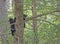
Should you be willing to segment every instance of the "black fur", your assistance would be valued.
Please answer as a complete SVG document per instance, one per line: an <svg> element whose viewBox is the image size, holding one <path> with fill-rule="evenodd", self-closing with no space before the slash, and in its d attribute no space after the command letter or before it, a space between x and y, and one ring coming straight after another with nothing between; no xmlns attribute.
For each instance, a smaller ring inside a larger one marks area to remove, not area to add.
<svg viewBox="0 0 60 44"><path fill-rule="evenodd" d="M13 37L14 35L15 30L16 32L15 28L15 24L14 24L16 21L16 16L14 19L12 18L9 19L9 21L11 25L11 31ZM23 20L26 20L24 19L28 16L27 15L23 15ZM25 24L24 22L24 26L25 28Z"/></svg>
<svg viewBox="0 0 60 44"><path fill-rule="evenodd" d="M11 30L12 36L14 36L15 28L15 24L12 24L16 22L16 18L12 19L14 18L10 18L9 21L11 25Z"/></svg>

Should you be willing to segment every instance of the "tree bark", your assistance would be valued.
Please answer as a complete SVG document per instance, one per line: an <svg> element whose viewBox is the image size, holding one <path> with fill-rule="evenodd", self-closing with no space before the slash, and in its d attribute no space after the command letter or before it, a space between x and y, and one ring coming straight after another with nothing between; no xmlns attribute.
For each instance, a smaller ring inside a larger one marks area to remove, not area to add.
<svg viewBox="0 0 60 44"><path fill-rule="evenodd" d="M38 42L37 35L37 19L35 18L33 18L33 27L34 35L33 44L38 44L38 43L37 40ZM36 16L37 15L36 10L36 0L32 0L32 12L33 16Z"/></svg>
<svg viewBox="0 0 60 44"><path fill-rule="evenodd" d="M58 41L57 39L57 44L60 44L60 23L58 26L58 31L57 35ZM59 10L60 11L60 0L57 0L57 10ZM59 12L56 14L59 15L58 21L60 22L60 12Z"/></svg>
<svg viewBox="0 0 60 44"><path fill-rule="evenodd" d="M16 23L15 27L16 25L16 30L14 38L14 44L23 44L23 37L24 27L23 23L24 25L23 16L23 0L14 0L15 2L14 1L15 5L15 14L14 14L16 18Z"/></svg>
<svg viewBox="0 0 60 44"><path fill-rule="evenodd" d="M6 31L5 33L6 27L8 23L8 22L7 18L8 20L7 15L7 5L6 0L0 0L0 32L1 34L6 33ZM2 38L2 44L6 44L6 36L3 35Z"/></svg>

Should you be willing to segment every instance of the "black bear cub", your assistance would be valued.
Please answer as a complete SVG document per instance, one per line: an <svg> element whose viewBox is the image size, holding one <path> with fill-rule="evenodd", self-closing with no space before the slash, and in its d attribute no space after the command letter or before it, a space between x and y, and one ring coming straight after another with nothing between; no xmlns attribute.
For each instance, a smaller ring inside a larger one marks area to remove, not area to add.
<svg viewBox="0 0 60 44"><path fill-rule="evenodd" d="M15 28L16 17L14 18L9 18L10 25L11 29L12 36L14 36L14 32L16 31ZM27 16L28 15L23 15L23 20L25 20ZM24 22L24 26L25 28L25 24Z"/></svg>

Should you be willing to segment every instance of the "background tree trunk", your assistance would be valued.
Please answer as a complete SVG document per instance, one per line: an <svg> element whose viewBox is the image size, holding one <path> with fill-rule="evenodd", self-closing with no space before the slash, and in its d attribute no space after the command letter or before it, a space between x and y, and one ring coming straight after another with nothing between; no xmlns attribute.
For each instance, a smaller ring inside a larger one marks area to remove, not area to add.
<svg viewBox="0 0 60 44"><path fill-rule="evenodd" d="M38 44L38 43L37 40L38 42L37 37L37 22L36 18L33 18L33 25L34 37L33 44ZM36 10L36 0L32 0L32 12L33 16L36 16L37 15Z"/></svg>
<svg viewBox="0 0 60 44"><path fill-rule="evenodd" d="M0 32L2 36L2 44L7 44L6 41L6 35L3 34L5 33L7 32L5 32L8 21L7 14L7 2L6 4L7 0L0 0Z"/></svg>
<svg viewBox="0 0 60 44"><path fill-rule="evenodd" d="M14 44L23 44L23 37L24 27L23 23L24 25L23 18L23 0L14 0L15 2L15 11L16 23L16 30L14 38Z"/></svg>
<svg viewBox="0 0 60 44"><path fill-rule="evenodd" d="M58 26L58 31L57 35L58 33L57 38L58 36L57 44L60 44L60 23ZM57 0L57 9L60 11L60 0ZM60 22L60 12L59 12L56 14L59 15L58 21Z"/></svg>

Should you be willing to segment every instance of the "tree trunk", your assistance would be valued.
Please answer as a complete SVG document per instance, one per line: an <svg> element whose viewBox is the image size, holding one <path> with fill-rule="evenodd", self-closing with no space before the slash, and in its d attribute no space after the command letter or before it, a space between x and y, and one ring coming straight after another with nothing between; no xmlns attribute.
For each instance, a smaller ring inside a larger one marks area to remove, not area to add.
<svg viewBox="0 0 60 44"><path fill-rule="evenodd" d="M58 41L57 39L57 44L60 44L60 23L58 26L58 34L57 32L58 36L57 34ZM60 10L60 0L57 0L57 9ZM60 12L58 12L57 15L59 15L58 21L60 22Z"/></svg>
<svg viewBox="0 0 60 44"><path fill-rule="evenodd" d="M7 21L8 23L7 18L7 7L6 3L7 5L6 0L0 0L0 32L3 36L2 37L2 44L6 44L6 39L5 41L6 37L4 35L6 29Z"/></svg>
<svg viewBox="0 0 60 44"><path fill-rule="evenodd" d="M23 0L14 0L15 2L15 11L16 23L16 30L14 38L14 44L23 44L23 37L24 27L23 23L24 25L23 16Z"/></svg>
<svg viewBox="0 0 60 44"><path fill-rule="evenodd" d="M34 37L33 44L38 44L38 43L37 40L38 42L37 35L37 22L36 18L33 18L33 25ZM33 16L36 16L37 15L36 10L36 0L32 0L32 12Z"/></svg>

